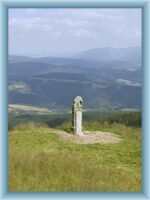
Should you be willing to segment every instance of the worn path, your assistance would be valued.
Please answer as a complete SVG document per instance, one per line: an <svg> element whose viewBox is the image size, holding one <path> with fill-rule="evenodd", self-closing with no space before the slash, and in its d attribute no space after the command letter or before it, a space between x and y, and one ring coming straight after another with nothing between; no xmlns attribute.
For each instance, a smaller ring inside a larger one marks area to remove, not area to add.
<svg viewBox="0 0 150 200"><path fill-rule="evenodd" d="M64 141L76 143L81 144L96 144L94 143L107 144L118 143L122 141L122 139L119 135L112 133L108 132L94 131L84 131L85 135L84 136L80 136L68 133L64 131L59 130L55 130L56 134L58 134L60 139Z"/></svg>

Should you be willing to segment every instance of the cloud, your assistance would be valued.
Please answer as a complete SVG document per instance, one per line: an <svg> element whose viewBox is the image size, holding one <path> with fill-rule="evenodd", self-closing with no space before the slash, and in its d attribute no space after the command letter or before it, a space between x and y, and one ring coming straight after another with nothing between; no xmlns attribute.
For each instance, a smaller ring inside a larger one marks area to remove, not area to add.
<svg viewBox="0 0 150 200"><path fill-rule="evenodd" d="M9 28L11 28L15 27L18 23L18 19L14 18L11 18L9 21Z"/></svg>
<svg viewBox="0 0 150 200"><path fill-rule="evenodd" d="M76 35L74 36L81 37L94 37L95 35L95 33L91 31L90 31L82 28L78 30L74 33Z"/></svg>
<svg viewBox="0 0 150 200"><path fill-rule="evenodd" d="M36 9L33 9L29 8L31 9L26 9L27 16L28 15L36 15L37 13L36 14Z"/></svg>
<svg viewBox="0 0 150 200"><path fill-rule="evenodd" d="M60 18L59 22L57 19L57 23L63 24L71 28L77 28L86 27L86 26L88 23L88 21L84 20L79 20L67 19L63 19L61 20ZM56 20L55 21L56 23Z"/></svg>
<svg viewBox="0 0 150 200"><path fill-rule="evenodd" d="M48 25L47 23L44 19L37 17L33 17L31 18L24 18L16 19L18 18L13 18L9 20L9 26L11 30L11 28L16 29L23 29L30 30L39 29L44 30L48 31L46 30L51 30L52 28L49 23Z"/></svg>
<svg viewBox="0 0 150 200"><path fill-rule="evenodd" d="M128 9L42 9L22 9L22 13L24 10L24 16L19 18L16 17L15 19L10 17L10 28L17 26L18 28L21 27L29 30L38 28L42 30L42 29L46 30L55 29L60 32L61 31L57 29L61 29L66 34L67 30L70 29L80 32L78 30L85 29L89 31L94 32L94 30L98 31L102 28L107 30L107 27L110 27L112 29L116 29L116 33L118 33L118 30L121 30L123 26L127 26L129 29L133 26L138 29L140 25L139 24L139 20L140 16L139 13L139 9L137 12L137 9L132 9L132 11ZM136 16L136 21L135 19Z"/></svg>
<svg viewBox="0 0 150 200"><path fill-rule="evenodd" d="M142 35L141 26L141 9L74 9L51 9L48 8L44 9L9 9L9 28L10 48L19 49L15 51L25 50L29 48L27 46L32 44L31 50L37 52L37 43L40 49L51 49L48 51L76 51L80 51L81 49L101 47L102 46L118 47L131 46L137 46L141 44L141 33Z"/></svg>
<svg viewBox="0 0 150 200"><path fill-rule="evenodd" d="M66 35L71 36L83 36L83 35L87 36L92 35L90 30L88 30L87 25L88 25L88 21L82 20L83 21L78 20L68 19L56 19L52 20L49 18L45 19L40 17L31 17L29 18L19 18L21 19L14 18L10 18L9 21L9 28L13 30L30 31L39 30L40 32L43 31L52 31L48 33L51 34L52 34L57 37L58 36Z"/></svg>

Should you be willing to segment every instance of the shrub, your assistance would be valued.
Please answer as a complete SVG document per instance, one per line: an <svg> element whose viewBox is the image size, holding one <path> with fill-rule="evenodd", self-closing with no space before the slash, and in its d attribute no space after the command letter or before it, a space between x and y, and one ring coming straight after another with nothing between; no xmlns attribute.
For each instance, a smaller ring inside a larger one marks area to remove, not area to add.
<svg viewBox="0 0 150 200"><path fill-rule="evenodd" d="M72 133L73 132L71 123L67 122L63 123L60 127L59 125L58 128L63 130L69 133Z"/></svg>
<svg viewBox="0 0 150 200"><path fill-rule="evenodd" d="M40 123L28 122L26 123L21 123L16 126L15 129L22 130L30 129L34 129L39 127L43 127L44 128L45 127L46 128L49 126L46 124Z"/></svg>

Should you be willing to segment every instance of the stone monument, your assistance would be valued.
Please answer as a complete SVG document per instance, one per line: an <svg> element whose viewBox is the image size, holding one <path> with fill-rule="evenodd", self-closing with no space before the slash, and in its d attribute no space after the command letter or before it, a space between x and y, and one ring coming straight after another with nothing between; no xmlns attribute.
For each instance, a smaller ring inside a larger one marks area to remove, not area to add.
<svg viewBox="0 0 150 200"><path fill-rule="evenodd" d="M82 130L82 110L83 102L82 97L78 96L74 99L72 107L72 128L74 133L78 135L83 136L84 134Z"/></svg>

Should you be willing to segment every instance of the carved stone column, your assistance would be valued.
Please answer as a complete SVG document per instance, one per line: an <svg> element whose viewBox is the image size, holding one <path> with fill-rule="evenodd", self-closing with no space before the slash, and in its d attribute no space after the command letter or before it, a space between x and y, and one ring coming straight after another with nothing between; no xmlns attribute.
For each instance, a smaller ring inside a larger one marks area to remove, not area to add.
<svg viewBox="0 0 150 200"><path fill-rule="evenodd" d="M83 131L82 130L82 113L83 101L81 97L79 96L78 96L74 99L72 107L72 128L74 133L78 135L84 135Z"/></svg>

